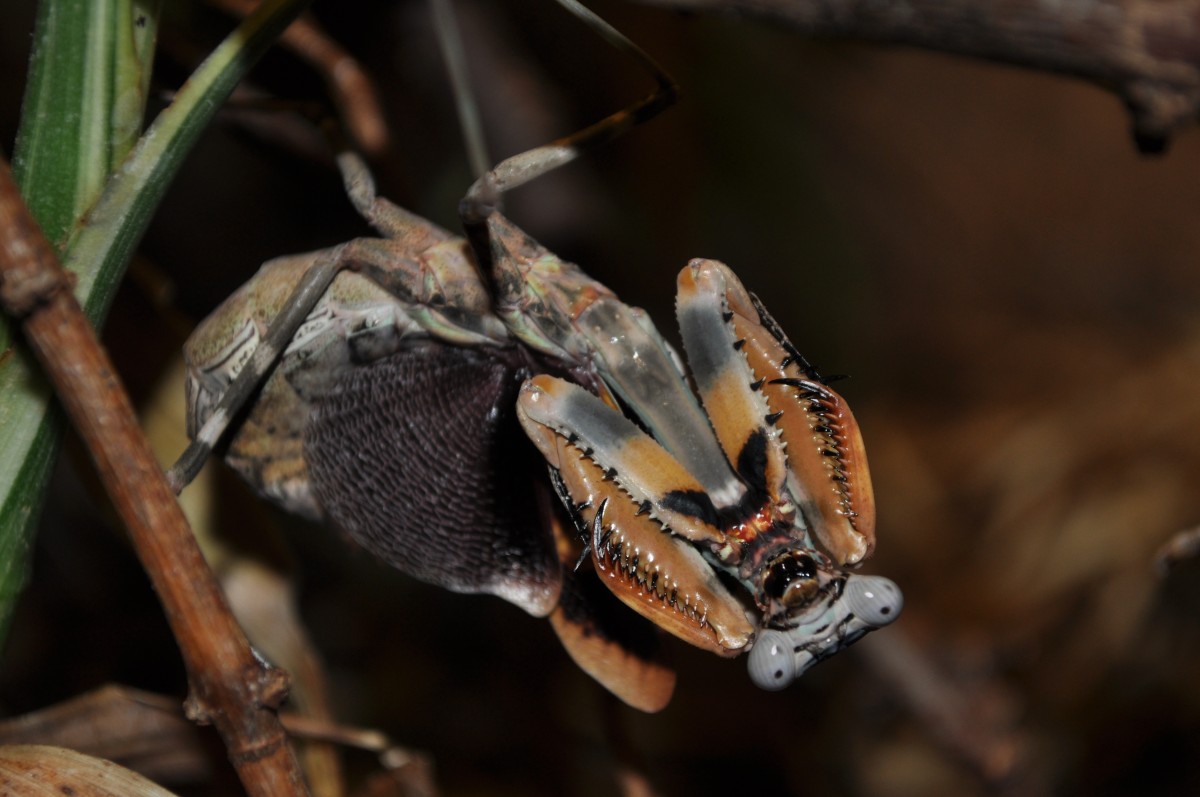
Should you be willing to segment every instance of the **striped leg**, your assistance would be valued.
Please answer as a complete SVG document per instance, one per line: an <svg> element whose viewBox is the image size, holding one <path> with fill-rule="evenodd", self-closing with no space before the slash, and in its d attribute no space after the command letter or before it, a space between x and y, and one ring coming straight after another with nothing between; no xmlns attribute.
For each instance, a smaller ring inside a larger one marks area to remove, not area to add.
<svg viewBox="0 0 1200 797"><path fill-rule="evenodd" d="M244 343L235 347L220 365L229 367L235 376L198 430L191 431L192 442L167 473L168 481L176 495L193 480L227 430L232 419L261 386L271 373L283 351L322 297L343 265L346 246L342 246L318 254L294 289L289 302L271 324L261 341L252 340L250 336L243 336ZM189 411L196 408L195 400L189 400Z"/></svg>

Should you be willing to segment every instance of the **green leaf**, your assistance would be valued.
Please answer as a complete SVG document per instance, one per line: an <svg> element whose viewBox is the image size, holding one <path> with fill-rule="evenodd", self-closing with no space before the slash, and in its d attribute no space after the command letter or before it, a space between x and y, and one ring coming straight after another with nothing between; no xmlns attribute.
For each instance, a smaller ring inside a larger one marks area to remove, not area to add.
<svg viewBox="0 0 1200 797"><path fill-rule="evenodd" d="M138 142L132 154L106 184L104 192L89 214L87 225L80 228L68 244L64 265L78 274L77 292L90 318L98 324L105 313L126 266L176 172L198 138L229 94L282 31L310 0L267 0L205 60L176 94L174 102L161 113Z"/></svg>
<svg viewBox="0 0 1200 797"><path fill-rule="evenodd" d="M107 176L133 146L141 127L157 18L157 0L135 3L130 0L47 0L39 5L27 86L13 160L14 175L27 203L50 241L61 242L99 195ZM13 345L8 319L0 318L0 397L0 552L0 641L5 637L12 608L24 582L33 529L58 446L61 423L50 401L50 392L27 349Z"/></svg>
<svg viewBox="0 0 1200 797"><path fill-rule="evenodd" d="M149 76L147 43L152 50L156 28L157 2L134 3L129 0L47 0L40 5L34 37L35 44L13 162L14 176L35 216L50 241L60 243L99 194L109 174L132 147L140 131Z"/></svg>
<svg viewBox="0 0 1200 797"><path fill-rule="evenodd" d="M100 325L134 250L180 164L229 93L309 0L266 0L201 65L140 139L133 140L143 115L158 0L44 0L39 11L27 90L14 160L14 172L28 204L52 242L66 241L63 263L77 275L77 294L92 323ZM4 637L27 566L27 553L58 440L48 391L22 348L13 349L0 329L0 344L6 347L0 362L0 643Z"/></svg>

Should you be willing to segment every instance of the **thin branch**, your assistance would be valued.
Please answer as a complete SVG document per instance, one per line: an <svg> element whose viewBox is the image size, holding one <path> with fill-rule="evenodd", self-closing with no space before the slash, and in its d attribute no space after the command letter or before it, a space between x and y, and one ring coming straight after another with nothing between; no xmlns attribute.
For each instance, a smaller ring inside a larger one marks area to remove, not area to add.
<svg viewBox="0 0 1200 797"><path fill-rule="evenodd" d="M21 715L0 720L0 746L48 744L111 761L143 775L169 783L202 783L211 773L211 748L183 715L177 699L118 685L108 685L58 704ZM291 738L357 749L374 755L391 782L405 795L435 796L432 761L426 753L400 746L378 730L342 725L330 721L284 712L279 718Z"/></svg>
<svg viewBox="0 0 1200 797"><path fill-rule="evenodd" d="M995 3L976 0L905 0L901 2L871 2L867 0L637 0L642 3L682 10L757 18L791 27L810 37L843 38L904 45L1013 64L1083 78L1115 92L1128 105L1139 145L1147 150L1161 149L1170 133L1200 120L1200 0L1003 0Z"/></svg>
<svg viewBox="0 0 1200 797"><path fill-rule="evenodd" d="M6 161L0 158L0 298L5 311L21 322L25 338L38 357L97 466L98 472L152 581L183 654L191 691L186 709L193 720L215 725L249 794L258 797L307 794L300 772L275 710L287 692L287 675L256 658L236 623L137 422L134 411L112 365L72 293L72 278L64 271L21 198Z"/></svg>
<svg viewBox="0 0 1200 797"><path fill-rule="evenodd" d="M995 794L1040 795L1046 790L1029 775L1029 740L1012 726L1010 698L999 683L965 683L939 667L910 634L897 626L859 649L865 660L878 676L891 685L895 693L943 748L991 787Z"/></svg>
<svg viewBox="0 0 1200 797"><path fill-rule="evenodd" d="M372 81L362 64L324 31L310 14L304 14L289 26L280 37L280 43L304 60L322 76L356 147L370 156L377 156L383 153L388 145L389 131ZM247 17L258 5L258 0L210 0L211 4L239 18Z"/></svg>

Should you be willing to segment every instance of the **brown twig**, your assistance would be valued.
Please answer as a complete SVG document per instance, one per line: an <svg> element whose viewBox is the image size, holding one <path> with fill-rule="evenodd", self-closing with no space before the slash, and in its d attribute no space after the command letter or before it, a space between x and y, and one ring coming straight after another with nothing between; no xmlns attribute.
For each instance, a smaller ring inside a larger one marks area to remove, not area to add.
<svg viewBox="0 0 1200 797"><path fill-rule="evenodd" d="M38 357L97 466L101 480L128 529L133 544L159 596L185 662L191 690L186 708L192 720L215 725L249 794L264 797L306 794L298 766L275 710L287 692L287 675L256 658L232 615L141 430L127 396L71 290L71 280L23 202L5 160L0 157L0 299L5 311L21 322L25 338Z"/></svg>
<svg viewBox="0 0 1200 797"><path fill-rule="evenodd" d="M788 26L817 38L846 38L905 45L1008 63L1083 78L1114 91L1129 107L1139 145L1146 149L1161 148L1171 132L1200 120L1200 0L1079 0L1067 4L1049 0L1007 0L998 3L973 0L908 0L902 3L868 2L861 0L638 0L643 3L682 10L754 17Z"/></svg>
<svg viewBox="0 0 1200 797"><path fill-rule="evenodd" d="M280 43L304 60L323 77L345 125L357 149L371 156L379 156L387 147L389 134L374 86L363 65L321 28L311 14L303 14L281 34ZM259 0L210 0L211 4L242 19L257 7Z"/></svg>

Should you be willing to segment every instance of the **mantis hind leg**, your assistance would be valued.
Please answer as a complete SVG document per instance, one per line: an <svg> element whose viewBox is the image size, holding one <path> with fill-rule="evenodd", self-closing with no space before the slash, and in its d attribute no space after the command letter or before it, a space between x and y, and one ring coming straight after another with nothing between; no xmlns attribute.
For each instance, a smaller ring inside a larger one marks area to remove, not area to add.
<svg viewBox="0 0 1200 797"><path fill-rule="evenodd" d="M272 322L265 337L253 348L253 352L209 413L206 422L192 433L193 441L168 471L168 482L177 494L193 480L229 427L232 420L251 398L271 373L288 343L316 305L344 265L345 247L337 247L320 254L297 284L282 312ZM194 409L194 403L189 400L190 410Z"/></svg>

